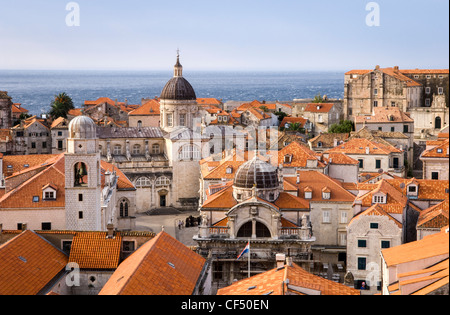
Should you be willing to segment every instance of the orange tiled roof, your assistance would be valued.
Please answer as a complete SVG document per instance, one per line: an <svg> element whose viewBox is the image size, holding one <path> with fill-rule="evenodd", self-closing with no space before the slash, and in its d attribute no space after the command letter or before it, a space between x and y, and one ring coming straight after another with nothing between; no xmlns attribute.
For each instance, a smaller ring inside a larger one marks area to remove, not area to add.
<svg viewBox="0 0 450 315"><path fill-rule="evenodd" d="M119 266L99 293L99 295L191 295L194 290L205 263L205 259L163 231L151 240L147 242L143 245L123 262Z"/></svg>
<svg viewBox="0 0 450 315"><path fill-rule="evenodd" d="M282 122L280 123L280 127L285 127L286 123L287 124L299 123L301 127L304 127L305 125L308 121L308 119L301 117L284 117Z"/></svg>
<svg viewBox="0 0 450 315"><path fill-rule="evenodd" d="M159 116L160 114L160 103L153 99L144 104L138 108L134 110L129 113L130 116Z"/></svg>
<svg viewBox="0 0 450 315"><path fill-rule="evenodd" d="M384 216L395 223L399 228L402 228L402 223L397 220L393 217L379 204L375 204L369 208L358 214L352 218L348 225L349 226L353 223L361 218L361 217L366 216Z"/></svg>
<svg viewBox="0 0 450 315"><path fill-rule="evenodd" d="M325 162L335 164L342 165L356 165L360 163L356 160L342 153L328 153L327 156L329 157L322 156L322 160L327 161Z"/></svg>
<svg viewBox="0 0 450 315"><path fill-rule="evenodd" d="M305 146L295 141L293 141L278 152L278 163L283 164L284 167L306 167L308 160L317 160L318 162L317 164L320 169L326 166L320 161L316 155L316 153ZM286 155L292 155L292 161L289 163L284 160Z"/></svg>
<svg viewBox="0 0 450 315"><path fill-rule="evenodd" d="M357 154L366 154L366 148L369 148L369 155L388 155L392 153L400 153L403 151L392 146L380 143L366 139L362 138L353 138L343 144L341 144L334 148L328 150L323 153L334 153Z"/></svg>
<svg viewBox="0 0 450 315"><path fill-rule="evenodd" d="M433 234L425 237L421 240L386 249L382 250L382 255L388 267L401 264L442 255L449 255L449 234L445 232Z"/></svg>
<svg viewBox="0 0 450 315"><path fill-rule="evenodd" d="M329 201L333 202L337 201L344 202L354 202L355 196L349 192L343 187L341 182L335 180L324 174L317 171L301 171L297 173L300 175L300 182L301 183L297 184L297 177L285 177L284 180L292 185L296 186L298 190L298 196L303 200L309 204L310 201ZM331 195L329 200L323 200L322 195L322 191L325 186L331 191ZM306 188L311 189L312 193L312 199L304 199L304 192Z"/></svg>
<svg viewBox="0 0 450 315"><path fill-rule="evenodd" d="M364 123L368 124L375 123L411 123L415 121L406 113L402 111L397 107L374 107L374 115L355 116L355 123L359 124Z"/></svg>
<svg viewBox="0 0 450 315"><path fill-rule="evenodd" d="M73 239L70 253L69 262L77 263L81 269L116 269L119 264L122 237L120 233L116 233L114 239L107 239L107 232L77 232Z"/></svg>
<svg viewBox="0 0 450 315"><path fill-rule="evenodd" d="M13 113L17 113L17 114L21 113L25 113L29 112L28 110L20 106L22 105L18 103L16 103L12 105L12 109L11 107Z"/></svg>
<svg viewBox="0 0 450 315"><path fill-rule="evenodd" d="M449 150L449 139L445 139L447 140L442 141L440 145L437 145L437 146L425 151L421 153L421 158L444 158L448 159L449 157L448 148Z"/></svg>
<svg viewBox="0 0 450 315"><path fill-rule="evenodd" d="M449 198L449 194L445 191L449 188L449 180L432 180L416 179L419 185L418 198L420 200L439 200L441 201ZM397 178L393 179L387 179L386 181L394 187L399 191L406 195L407 185L410 179Z"/></svg>
<svg viewBox="0 0 450 315"><path fill-rule="evenodd" d="M386 74L395 78L407 84L407 86L422 86L421 84L413 80L404 74L419 73L425 73L425 71L437 71L435 72L439 74L441 70L406 70L396 69L392 67L389 68L380 68L379 70ZM375 71L373 70L352 70L344 74L349 75L355 74L359 75L364 75L368 73ZM448 74L448 69L447 72Z"/></svg>
<svg viewBox="0 0 450 315"><path fill-rule="evenodd" d="M360 291L349 287L339 283L316 276L306 271L293 262L292 266L286 265L280 269L274 269L246 279L236 282L230 286L220 289L217 294L220 295L267 295L284 295L291 294L306 295L309 290L319 291L321 295L360 295Z"/></svg>
<svg viewBox="0 0 450 315"><path fill-rule="evenodd" d="M104 184L104 175L106 171L111 171L109 172L115 171L118 178L117 188L120 189L130 189L134 190L135 188L134 184L130 181L126 175L118 168L111 164L102 160L101 161L101 165L102 183L102 187Z"/></svg>
<svg viewBox="0 0 450 315"><path fill-rule="evenodd" d="M417 228L427 228L440 229L448 225L449 225L449 200L445 200L440 203L421 212L417 224Z"/></svg>
<svg viewBox="0 0 450 315"><path fill-rule="evenodd" d="M325 113L327 113L333 108L334 104L332 103L309 103L305 108L305 112Z"/></svg>
<svg viewBox="0 0 450 315"><path fill-rule="evenodd" d="M355 201L359 200L363 203L361 205L364 207L372 207L373 195L380 192L386 195L387 199L385 204L380 204L381 207L387 212L391 214L401 214L408 203L408 199L405 194L395 188L388 180L383 179L373 185L370 191L356 198L355 197Z"/></svg>
<svg viewBox="0 0 450 315"><path fill-rule="evenodd" d="M74 108L76 109L72 109L68 111L68 115L73 116L79 116L83 114L83 109L81 108Z"/></svg>
<svg viewBox="0 0 450 315"><path fill-rule="evenodd" d="M56 156L51 154L49 155L5 155L3 158L3 174L7 174L10 172L14 173L19 172L25 169L39 165L43 164L48 160ZM8 166L12 166L11 167L8 172ZM29 165L26 168L25 165Z"/></svg>
<svg viewBox="0 0 450 315"><path fill-rule="evenodd" d="M42 238L32 231L27 230L0 246L0 295L36 295L66 267L69 258L61 251Z"/></svg>
<svg viewBox="0 0 450 315"><path fill-rule="evenodd" d="M197 103L200 105L222 105L222 102L219 100L215 98L197 98Z"/></svg>
<svg viewBox="0 0 450 315"><path fill-rule="evenodd" d="M61 154L59 160L55 161L42 171L38 173L1 197L0 202L0 208L60 208L65 206L65 176L54 165L63 158L63 154ZM56 196L56 200L42 200L42 188L48 184L52 184L53 187L57 187ZM34 200L34 197L38 197L37 201Z"/></svg>

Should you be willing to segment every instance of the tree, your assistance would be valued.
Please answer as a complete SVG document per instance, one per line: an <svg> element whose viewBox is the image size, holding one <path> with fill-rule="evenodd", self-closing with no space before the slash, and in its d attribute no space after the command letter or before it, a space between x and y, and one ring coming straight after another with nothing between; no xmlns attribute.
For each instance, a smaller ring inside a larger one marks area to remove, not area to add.
<svg viewBox="0 0 450 315"><path fill-rule="evenodd" d="M288 114L285 114L287 113L280 111L278 111L274 113L277 117L278 115L278 119L280 123L281 123L286 116L288 116Z"/></svg>
<svg viewBox="0 0 450 315"><path fill-rule="evenodd" d="M51 109L49 113L53 120L54 119L61 117L67 118L67 115L70 110L75 108L74 107L73 102L70 96L69 96L64 92L57 95L55 95L55 99L52 101L51 105Z"/></svg>
<svg viewBox="0 0 450 315"><path fill-rule="evenodd" d="M315 97L313 101L311 102L314 103L323 103L325 100L325 98L320 95L322 94L318 93Z"/></svg>
<svg viewBox="0 0 450 315"><path fill-rule="evenodd" d="M355 130L354 125L354 123L350 120L345 120L343 121L342 121L338 124L333 124L329 129L329 133L349 133Z"/></svg>

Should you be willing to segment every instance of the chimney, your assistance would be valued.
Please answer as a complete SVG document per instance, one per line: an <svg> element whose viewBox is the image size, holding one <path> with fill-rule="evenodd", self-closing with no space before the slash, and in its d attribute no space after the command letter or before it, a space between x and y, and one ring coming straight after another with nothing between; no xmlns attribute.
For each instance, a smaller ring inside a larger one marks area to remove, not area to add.
<svg viewBox="0 0 450 315"><path fill-rule="evenodd" d="M109 239L113 239L114 237L114 225L111 223L110 222L107 226L107 238Z"/></svg>
<svg viewBox="0 0 450 315"><path fill-rule="evenodd" d="M397 71L399 70L399 66L394 66L394 70Z"/></svg>
<svg viewBox="0 0 450 315"><path fill-rule="evenodd" d="M365 152L368 156L370 153L370 148L368 147L366 147Z"/></svg>
<svg viewBox="0 0 450 315"><path fill-rule="evenodd" d="M379 70L380 68L380 66L378 65L376 65L375 70Z"/></svg>
<svg viewBox="0 0 450 315"><path fill-rule="evenodd" d="M301 174L297 173L297 179L296 183L299 184L300 182L300 175Z"/></svg>
<svg viewBox="0 0 450 315"><path fill-rule="evenodd" d="M26 231L27 229L27 225L28 224L24 223L22 225L22 231Z"/></svg>
<svg viewBox="0 0 450 315"><path fill-rule="evenodd" d="M281 269L284 268L285 264L286 256L285 254L276 254L276 257L277 269Z"/></svg>

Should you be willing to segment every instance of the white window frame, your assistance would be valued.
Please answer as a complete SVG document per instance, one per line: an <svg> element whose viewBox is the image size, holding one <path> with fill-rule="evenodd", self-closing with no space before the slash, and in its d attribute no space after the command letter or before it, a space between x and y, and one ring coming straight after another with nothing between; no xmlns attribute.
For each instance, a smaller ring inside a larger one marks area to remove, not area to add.
<svg viewBox="0 0 450 315"><path fill-rule="evenodd" d="M122 153L122 146L118 144L114 146L113 153L115 155L121 155Z"/></svg>
<svg viewBox="0 0 450 315"><path fill-rule="evenodd" d="M164 186L168 186L170 185L170 181L167 177L163 176L159 177L155 182L155 186L159 187Z"/></svg>
<svg viewBox="0 0 450 315"><path fill-rule="evenodd" d="M169 127L173 127L173 115L172 113L168 113L166 117L167 117L167 126Z"/></svg>
<svg viewBox="0 0 450 315"><path fill-rule="evenodd" d="M147 187L152 186L152 183L150 179L146 177L141 177L136 180L136 187Z"/></svg>
<svg viewBox="0 0 450 315"><path fill-rule="evenodd" d="M322 213L322 223L331 223L331 211L329 210L323 210Z"/></svg>

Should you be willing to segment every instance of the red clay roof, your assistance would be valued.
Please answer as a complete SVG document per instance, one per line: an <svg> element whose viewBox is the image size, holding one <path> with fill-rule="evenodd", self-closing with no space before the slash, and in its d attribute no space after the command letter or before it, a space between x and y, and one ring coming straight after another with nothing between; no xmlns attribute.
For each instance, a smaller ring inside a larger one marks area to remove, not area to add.
<svg viewBox="0 0 450 315"><path fill-rule="evenodd" d="M323 113L327 113L333 108L334 104L332 103L308 103L304 111L307 112Z"/></svg>
<svg viewBox="0 0 450 315"><path fill-rule="evenodd" d="M153 99L134 110L129 113L130 116L159 116L160 114L160 103Z"/></svg>
<svg viewBox="0 0 450 315"><path fill-rule="evenodd" d="M77 263L81 269L116 269L119 264L122 239L119 233L116 233L115 237L111 239L107 239L107 232L77 232L73 239L70 253L69 262Z"/></svg>
<svg viewBox="0 0 450 315"><path fill-rule="evenodd" d="M290 294L305 295L310 290L320 291L320 295L360 295L360 291L349 287L339 283L316 276L306 271L294 263L291 266L287 265L280 269L276 268L258 275L237 282L225 288L219 289L217 295L266 295L286 295Z"/></svg>
<svg viewBox="0 0 450 315"><path fill-rule="evenodd" d="M0 246L0 295L36 295L65 268L68 262L68 257L64 253L42 238L30 230L27 230Z"/></svg>
<svg viewBox="0 0 450 315"><path fill-rule="evenodd" d="M99 295L191 295L195 289L197 281L201 273L206 260L175 239L165 232L160 232L157 236L143 245L123 262L119 266L99 293Z"/></svg>

